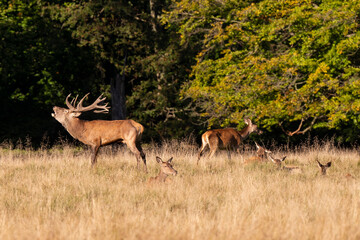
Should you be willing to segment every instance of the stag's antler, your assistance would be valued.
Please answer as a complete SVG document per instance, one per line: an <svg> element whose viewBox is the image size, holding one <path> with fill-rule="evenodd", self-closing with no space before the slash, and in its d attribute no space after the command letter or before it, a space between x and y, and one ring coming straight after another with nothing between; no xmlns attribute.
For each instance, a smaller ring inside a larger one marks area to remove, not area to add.
<svg viewBox="0 0 360 240"><path fill-rule="evenodd" d="M75 106L78 96L78 94L69 104L68 98L69 98L71 94L68 95L66 99L66 104L68 107L70 111L77 112L84 112L89 111L95 109L102 109L100 110L95 110L94 112L96 113L109 112L109 110L108 103L107 103L104 105L97 105L102 102L107 98L105 97L102 98L102 93L94 102L94 103L86 107L83 107L82 105L84 100L89 94L88 92L79 102L75 108Z"/></svg>

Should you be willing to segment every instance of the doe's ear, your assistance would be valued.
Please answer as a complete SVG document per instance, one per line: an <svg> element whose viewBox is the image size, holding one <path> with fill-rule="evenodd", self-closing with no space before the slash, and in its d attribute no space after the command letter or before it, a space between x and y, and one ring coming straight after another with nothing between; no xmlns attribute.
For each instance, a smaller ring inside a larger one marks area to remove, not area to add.
<svg viewBox="0 0 360 240"><path fill-rule="evenodd" d="M244 121L247 125L250 125L251 124L251 120L249 118L245 118Z"/></svg>
<svg viewBox="0 0 360 240"><path fill-rule="evenodd" d="M332 162L328 162L326 165L326 167L331 167Z"/></svg>
<svg viewBox="0 0 360 240"><path fill-rule="evenodd" d="M286 159L286 156L285 156L280 160L283 161Z"/></svg>
<svg viewBox="0 0 360 240"><path fill-rule="evenodd" d="M172 157L168 160L166 161L169 163L171 163L173 159L173 157Z"/></svg>
<svg viewBox="0 0 360 240"><path fill-rule="evenodd" d="M156 155L156 160L158 163L162 163L163 162L161 158L157 156Z"/></svg>
<svg viewBox="0 0 360 240"><path fill-rule="evenodd" d="M317 160L316 160L319 167L322 168L323 165Z"/></svg>

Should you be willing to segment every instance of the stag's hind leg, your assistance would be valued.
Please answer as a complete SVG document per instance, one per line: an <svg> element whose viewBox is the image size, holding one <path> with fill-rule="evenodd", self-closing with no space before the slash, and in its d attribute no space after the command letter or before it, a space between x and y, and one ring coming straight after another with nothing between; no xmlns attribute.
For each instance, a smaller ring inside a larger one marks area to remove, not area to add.
<svg viewBox="0 0 360 240"><path fill-rule="evenodd" d="M147 172L146 160L145 155L142 150L142 148L138 149L138 147L139 145L134 142L125 142L129 149L133 152L136 157L137 163L137 168L140 169L140 161L141 157L144 165L143 166L144 171Z"/></svg>
<svg viewBox="0 0 360 240"><path fill-rule="evenodd" d="M145 153L144 153L142 148L140 142L137 141L136 143L136 147L140 153L140 155L142 159L144 165L143 165L145 173L146 171L147 173L146 158Z"/></svg>

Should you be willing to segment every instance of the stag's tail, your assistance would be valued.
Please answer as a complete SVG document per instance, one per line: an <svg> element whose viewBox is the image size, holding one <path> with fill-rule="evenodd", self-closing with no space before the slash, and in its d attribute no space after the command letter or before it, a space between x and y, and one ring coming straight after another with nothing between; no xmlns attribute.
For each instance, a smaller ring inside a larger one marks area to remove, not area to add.
<svg viewBox="0 0 360 240"><path fill-rule="evenodd" d="M144 133L144 129L143 125L142 125L139 123L133 120L131 120L132 125L136 128L137 132L137 138L140 139L142 135L143 131Z"/></svg>

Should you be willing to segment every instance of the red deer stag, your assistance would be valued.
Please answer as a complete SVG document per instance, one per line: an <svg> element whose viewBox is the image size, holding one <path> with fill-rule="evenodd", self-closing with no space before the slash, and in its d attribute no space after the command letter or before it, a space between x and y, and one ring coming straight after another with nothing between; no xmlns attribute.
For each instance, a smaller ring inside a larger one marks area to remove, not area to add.
<svg viewBox="0 0 360 240"><path fill-rule="evenodd" d="M211 158L219 148L222 149L226 149L228 154L228 158L231 159L231 155L230 150L233 149L233 150L238 149L241 143L252 133L262 134L262 131L258 129L257 125L253 124L251 120L247 118L243 119L247 125L245 128L240 131L233 128L217 129L206 131L202 136L202 144L199 154L198 152L198 156L197 165L203 153L206 148L210 148L209 158Z"/></svg>
<svg viewBox="0 0 360 240"><path fill-rule="evenodd" d="M137 161L137 166L139 169L140 158L142 158L144 170L147 171L145 154L143 152L139 141L144 129L142 125L132 120L95 120L89 121L78 119L79 116L84 112L94 110L95 113L107 113L109 110L108 103L104 105L99 105L99 103L103 102L106 98L101 95L97 98L93 104L85 107L82 106L84 99L90 94L88 93L80 100L76 107L75 106L78 97L74 98L70 104L68 100L71 94L66 97L66 104L69 109L55 106L53 107L54 113L51 114L57 121L61 123L71 136L85 144L90 146L92 150L92 155L91 159L92 167L96 162L97 153L100 147L106 145L116 142L122 142L126 144L131 151L135 154Z"/></svg>
<svg viewBox="0 0 360 240"><path fill-rule="evenodd" d="M149 178L148 183L148 184L157 183L169 182L172 181L168 179L167 176L170 175L176 176L177 174L177 172L173 167L171 163L173 159L173 157L172 157L168 160L164 162L161 158L156 156L156 160L159 164L160 166L160 170L159 174L155 177L153 177Z"/></svg>

